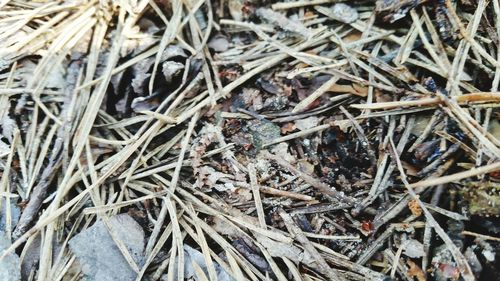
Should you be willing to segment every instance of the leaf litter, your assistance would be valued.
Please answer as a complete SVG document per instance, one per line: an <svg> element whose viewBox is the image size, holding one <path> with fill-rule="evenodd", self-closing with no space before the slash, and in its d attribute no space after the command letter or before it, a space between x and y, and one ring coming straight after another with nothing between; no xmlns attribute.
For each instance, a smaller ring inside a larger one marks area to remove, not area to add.
<svg viewBox="0 0 500 281"><path fill-rule="evenodd" d="M474 0L444 1L268 1L76 1L5 1L0 4L0 170L0 275L3 280L342 280L472 280L498 277L500 161L499 84L500 78L499 57L500 7L497 1Z"/></svg>

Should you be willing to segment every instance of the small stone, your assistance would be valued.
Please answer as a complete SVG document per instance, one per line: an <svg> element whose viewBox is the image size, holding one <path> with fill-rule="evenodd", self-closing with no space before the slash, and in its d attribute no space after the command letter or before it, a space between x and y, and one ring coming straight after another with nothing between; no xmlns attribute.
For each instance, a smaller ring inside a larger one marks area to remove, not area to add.
<svg viewBox="0 0 500 281"><path fill-rule="evenodd" d="M227 37L222 35L217 35L213 37L208 44L208 47L212 49L216 52L223 52L228 50L229 48L229 42Z"/></svg>
<svg viewBox="0 0 500 281"><path fill-rule="evenodd" d="M334 5L333 5L331 9L332 9L332 13L336 20L337 20L344 23L351 23L357 20L358 18L358 14L357 10L346 4L342 3L338 3Z"/></svg>
<svg viewBox="0 0 500 281"><path fill-rule="evenodd" d="M482 253L485 258L488 262L494 262L495 258L495 253L493 251L489 250L483 250Z"/></svg>
<svg viewBox="0 0 500 281"><path fill-rule="evenodd" d="M137 274L127 262L109 233L103 221L98 221L92 226L74 237L68 242L71 250L79 260L82 270L88 281L132 281L136 279ZM140 225L131 217L127 214L122 214L108 219L111 228L116 234L119 240L123 242L134 261L140 268L144 261L143 253L144 247L144 232Z"/></svg>
<svg viewBox="0 0 500 281"><path fill-rule="evenodd" d="M261 120L250 121L249 124L248 129L253 139L253 145L258 151L261 150L263 145L272 141L273 141L281 136L281 132L280 127L269 121L265 120L259 121Z"/></svg>
<svg viewBox="0 0 500 281"><path fill-rule="evenodd" d="M295 121L295 127L300 130L303 131L317 126L319 122L319 118L315 116L311 116L311 117L306 118Z"/></svg>
<svg viewBox="0 0 500 281"><path fill-rule="evenodd" d="M276 155L280 155L283 159L289 162L293 162L297 159L289 153L289 147L288 143L284 142L281 142L283 143L276 144L271 150L272 153ZM262 175L265 173L269 173L269 169L265 170L261 170L260 173ZM258 167L257 165L257 169L259 169Z"/></svg>
<svg viewBox="0 0 500 281"><path fill-rule="evenodd" d="M167 61L162 64L162 72L164 75L165 79L167 83L171 83L175 76L179 74L182 69L184 69L184 64L178 62L172 61Z"/></svg>
<svg viewBox="0 0 500 281"><path fill-rule="evenodd" d="M474 247L468 247L464 253L464 256L469 264L472 270L477 278L479 277L483 268L477 256L474 252L474 248L477 246L472 246Z"/></svg>
<svg viewBox="0 0 500 281"><path fill-rule="evenodd" d="M423 244L418 241L414 239L410 239L405 242L404 255L405 255L411 258L419 258L425 255L424 247Z"/></svg>

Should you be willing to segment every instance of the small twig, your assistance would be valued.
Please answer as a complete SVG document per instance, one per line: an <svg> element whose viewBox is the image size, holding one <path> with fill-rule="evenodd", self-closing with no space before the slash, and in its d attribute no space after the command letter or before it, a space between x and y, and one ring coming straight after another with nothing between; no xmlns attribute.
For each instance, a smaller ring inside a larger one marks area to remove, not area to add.
<svg viewBox="0 0 500 281"><path fill-rule="evenodd" d="M384 110L404 107L423 106L437 106L444 103L442 99L438 97L433 98L423 98L415 100L405 101L386 102L367 104L354 104L349 106L359 109L366 109L375 110L384 109ZM495 102L500 102L500 92L479 92L477 93L471 93L458 96L451 97L450 99L455 101L461 104L478 103Z"/></svg>
<svg viewBox="0 0 500 281"><path fill-rule="evenodd" d="M265 229L266 229L266 224L264 210L262 205L262 201L260 195L256 172L254 165L251 162L248 167L248 171L250 179L250 184L252 191L256 208L259 222L261 227Z"/></svg>
<svg viewBox="0 0 500 281"><path fill-rule="evenodd" d="M299 200L308 201L313 201L314 197L309 196L298 193L282 190L276 188L272 188L263 186L259 186L260 192L280 197L286 197Z"/></svg>
<svg viewBox="0 0 500 281"><path fill-rule="evenodd" d="M332 76L332 77L312 93L293 108L292 113L296 113L301 112L305 110L318 98L325 93L329 91L332 86L339 80L339 76Z"/></svg>
<svg viewBox="0 0 500 281"><path fill-rule="evenodd" d="M330 128L333 125L329 124L325 124L321 125L304 130L294 133L275 139L268 143L263 144L263 148L269 147L270 146L276 144L294 139L299 138Z"/></svg>
<svg viewBox="0 0 500 281"><path fill-rule="evenodd" d="M282 2L276 3L271 6L273 10L282 10L302 7L316 5L320 5L330 3L334 3L338 1L336 0L298 0L300 1L288 2Z"/></svg>
<svg viewBox="0 0 500 281"><path fill-rule="evenodd" d="M434 178L417 182L409 185L410 188L415 188L428 187L435 186L452 182L467 178L489 173L499 171L500 169L500 162L494 162L494 163L477 168L475 168L465 171L445 176L437 178Z"/></svg>
<svg viewBox="0 0 500 281"><path fill-rule="evenodd" d="M466 231L465 230L461 232L463 233L461 234L466 235L477 237L477 238L487 240L500 241L500 237L495 237L487 235L475 233L474 232Z"/></svg>

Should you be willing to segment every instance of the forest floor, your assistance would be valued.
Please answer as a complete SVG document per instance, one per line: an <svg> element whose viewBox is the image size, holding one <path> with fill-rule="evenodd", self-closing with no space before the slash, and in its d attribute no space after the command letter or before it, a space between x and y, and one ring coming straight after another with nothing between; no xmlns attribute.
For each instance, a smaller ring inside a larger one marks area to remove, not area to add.
<svg viewBox="0 0 500 281"><path fill-rule="evenodd" d="M248 0L24 1L0 1L0 280L317 280L500 280L500 91L500 7L498 1L475 0L380 0L376 1L294 0L284 2Z"/></svg>

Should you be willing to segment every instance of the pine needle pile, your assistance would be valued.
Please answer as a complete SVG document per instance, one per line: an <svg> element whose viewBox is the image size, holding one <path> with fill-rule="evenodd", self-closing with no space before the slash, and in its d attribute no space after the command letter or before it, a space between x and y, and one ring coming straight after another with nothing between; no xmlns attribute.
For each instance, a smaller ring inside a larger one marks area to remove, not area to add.
<svg viewBox="0 0 500 281"><path fill-rule="evenodd" d="M246 1L242 0L28 1L0 1L0 280L371 280L499 280L500 259L500 115L500 2L476 0L339 0Z"/></svg>

